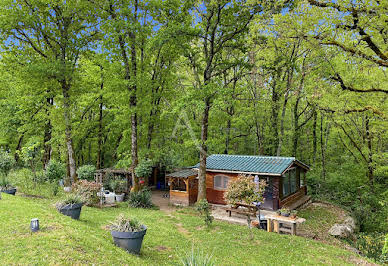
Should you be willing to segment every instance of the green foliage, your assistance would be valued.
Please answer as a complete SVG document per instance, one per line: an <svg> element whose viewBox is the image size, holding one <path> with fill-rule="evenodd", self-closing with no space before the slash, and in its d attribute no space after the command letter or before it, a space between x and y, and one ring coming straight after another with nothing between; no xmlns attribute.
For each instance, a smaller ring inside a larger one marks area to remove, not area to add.
<svg viewBox="0 0 388 266"><path fill-rule="evenodd" d="M96 167L93 165L83 165L77 169L77 174L79 179L94 180L94 175L96 171Z"/></svg>
<svg viewBox="0 0 388 266"><path fill-rule="evenodd" d="M9 180L5 175L1 176L0 177L0 190L6 190L11 189L13 188L12 184Z"/></svg>
<svg viewBox="0 0 388 266"><path fill-rule="evenodd" d="M203 217L205 224L209 227L211 226L214 219L214 218L211 214L211 208L207 200L205 199L203 199L196 203L196 209Z"/></svg>
<svg viewBox="0 0 388 266"><path fill-rule="evenodd" d="M142 160L135 169L135 173L138 177L142 177L147 178L151 177L152 172L153 162L150 160Z"/></svg>
<svg viewBox="0 0 388 266"><path fill-rule="evenodd" d="M0 148L0 170L2 174L8 175L9 171L11 170L15 163L14 159L10 153L5 151L4 150Z"/></svg>
<svg viewBox="0 0 388 266"><path fill-rule="evenodd" d="M212 266L216 265L212 255L209 255L199 250L194 250L194 247L192 247L191 253L186 254L182 256L181 257L181 261L180 265L187 266Z"/></svg>
<svg viewBox="0 0 388 266"><path fill-rule="evenodd" d="M40 141L34 138L31 138L22 148L20 154L26 165L30 167L34 170L36 168L36 164L39 162L40 156L40 151L41 145Z"/></svg>
<svg viewBox="0 0 388 266"><path fill-rule="evenodd" d="M27 195L39 197L49 198L62 196L63 192L63 189L60 189L58 181L52 182L47 180L43 171L37 172L38 181L33 181L33 174L31 169L27 168L21 168L16 170L11 171L9 175L9 179L13 181L12 182L18 189L18 191L23 193Z"/></svg>
<svg viewBox="0 0 388 266"><path fill-rule="evenodd" d="M47 166L46 170L45 171L45 176L48 181L52 182L57 181L61 179L64 179L66 174L66 169L64 165L60 162L52 159Z"/></svg>
<svg viewBox="0 0 388 266"><path fill-rule="evenodd" d="M147 189L144 189L137 192L131 192L128 196L128 203L130 207L137 208L154 208L154 204L152 202L152 196L151 191Z"/></svg>
<svg viewBox="0 0 388 266"><path fill-rule="evenodd" d="M388 263L388 255L384 248L386 237L385 235L380 233L365 234L361 233L363 234L359 234L357 239L356 246L359 251L364 255L374 260L379 263Z"/></svg>
<svg viewBox="0 0 388 266"><path fill-rule="evenodd" d="M122 214L120 214L114 221L110 222L110 223L109 227L111 231L126 232L138 232L144 230L143 225L138 220L134 218L130 218L126 217Z"/></svg>
<svg viewBox="0 0 388 266"><path fill-rule="evenodd" d="M284 208L284 207L280 209L280 213L283 214L285 214L288 215L286 214L290 215L291 214L291 210L288 208Z"/></svg>

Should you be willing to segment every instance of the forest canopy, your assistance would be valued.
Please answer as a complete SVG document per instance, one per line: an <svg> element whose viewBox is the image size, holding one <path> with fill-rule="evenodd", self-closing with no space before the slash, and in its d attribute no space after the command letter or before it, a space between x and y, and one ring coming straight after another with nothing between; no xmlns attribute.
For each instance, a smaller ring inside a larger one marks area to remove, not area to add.
<svg viewBox="0 0 388 266"><path fill-rule="evenodd" d="M205 168L207 154L236 154L282 156L293 156L310 165L312 170L308 175L309 192L314 196L343 205L359 217L361 231L386 231L388 208L388 80L387 76L388 56L388 3L384 1L315 0L299 1L194 1L172 0L163 1L113 0L1 0L0 5L0 147L11 153L19 166L25 165L23 151L35 151L36 169L45 169L52 159L67 164L67 176L70 183L77 179L77 168L86 165L95 165L97 169L110 167L135 169L140 161L152 161L153 165L170 169L190 166L200 162L199 198L205 198ZM133 173L134 185L138 184L138 177Z"/></svg>

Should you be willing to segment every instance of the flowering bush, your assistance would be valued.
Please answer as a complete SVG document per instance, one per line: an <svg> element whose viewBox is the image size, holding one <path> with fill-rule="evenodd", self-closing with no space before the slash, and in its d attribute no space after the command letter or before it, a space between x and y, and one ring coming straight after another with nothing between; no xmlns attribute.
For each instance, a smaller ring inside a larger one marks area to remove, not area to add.
<svg viewBox="0 0 388 266"><path fill-rule="evenodd" d="M233 205L237 203L245 203L250 205L256 202L262 202L264 199L263 195L267 185L265 180L260 180L259 184L256 184L253 180L253 176L249 175L239 175L237 178L229 182L229 184L225 196L227 203Z"/></svg>
<svg viewBox="0 0 388 266"><path fill-rule="evenodd" d="M236 179L231 181L228 186L225 196L227 203L233 205L239 203L244 203L249 205L253 205L255 203L263 202L264 198L263 196L265 189L267 185L265 180L261 180L258 184L254 182L253 176L249 175L239 175ZM251 218L249 214L247 216L247 222L250 234L250 238L253 239L253 234L251 228Z"/></svg>
<svg viewBox="0 0 388 266"><path fill-rule="evenodd" d="M94 205L98 203L99 202L99 198L97 194L101 189L102 185L96 182L92 181L82 180L80 180L73 184L72 189L75 193L81 195L83 199L84 198L86 206L87 205Z"/></svg>

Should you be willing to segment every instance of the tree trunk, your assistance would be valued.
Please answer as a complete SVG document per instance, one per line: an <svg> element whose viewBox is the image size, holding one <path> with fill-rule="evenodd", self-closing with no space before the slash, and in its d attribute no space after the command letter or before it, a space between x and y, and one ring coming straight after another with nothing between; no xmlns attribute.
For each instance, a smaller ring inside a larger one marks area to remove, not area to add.
<svg viewBox="0 0 388 266"><path fill-rule="evenodd" d="M293 144L293 149L292 154L295 158L296 156L297 151L299 136L299 117L298 110L300 98L299 95L298 96L295 103L293 112L294 118L294 125Z"/></svg>
<svg viewBox="0 0 388 266"><path fill-rule="evenodd" d="M288 94L289 90L286 91L286 92L284 101L282 111L280 125L280 132L279 141L277 149L277 151L276 155L279 156L281 155L282 146L284 134L284 122L285 118L286 110L288 99Z"/></svg>
<svg viewBox="0 0 388 266"><path fill-rule="evenodd" d="M52 137L52 126L50 118L50 113L49 109L53 104L53 98L47 98L46 101L49 106L46 110L46 114L47 118L44 129L44 142L43 146L44 150L43 156L42 157L43 167L45 170L51 158L51 154L52 150L50 142Z"/></svg>
<svg viewBox="0 0 388 266"><path fill-rule="evenodd" d="M16 163L19 163L20 159L19 155L21 151L22 145L22 144L24 137L25 133L24 132L20 135L16 149L15 155L14 156Z"/></svg>
<svg viewBox="0 0 388 266"><path fill-rule="evenodd" d="M99 107L99 122L98 141L98 146L97 161L96 165L97 169L102 169L103 167L102 153L103 153L102 149L103 135L103 94L104 82L103 69L104 68L100 67L101 71L101 83L100 87L101 93L99 99L100 100Z"/></svg>
<svg viewBox="0 0 388 266"><path fill-rule="evenodd" d="M313 132L312 130L313 138L313 164L314 166L316 161L317 147L317 135L316 131L317 123L317 112L315 108L314 107L313 114Z"/></svg>
<svg viewBox="0 0 388 266"><path fill-rule="evenodd" d="M279 96L276 87L276 82L274 82L272 90L272 108L271 131L271 138L272 140L270 144L271 149L270 150L271 155L275 155L277 151L277 148L279 144L278 127L278 122L279 102Z"/></svg>
<svg viewBox="0 0 388 266"><path fill-rule="evenodd" d="M228 154L229 152L230 135L231 127L231 119L228 119L227 122L227 130L226 134L225 147L224 154Z"/></svg>
<svg viewBox="0 0 388 266"><path fill-rule="evenodd" d="M197 201L199 201L203 199L206 199L206 171L207 149L207 144L206 144L208 136L208 124L210 108L210 98L206 98L205 101L205 108L203 112L202 120L201 133L200 155L200 164L198 176L199 176L198 189L198 194Z"/></svg>
<svg viewBox="0 0 388 266"><path fill-rule="evenodd" d="M133 189L135 192L139 190L139 178L135 174L134 170L138 164L138 148L137 129L138 131L137 124L137 112L136 108L137 104L137 99L136 95L137 89L137 63L136 40L136 36L135 32L131 32L131 39L132 40L131 47L131 52L132 74L132 78L133 84L131 87L130 107L132 112L131 117L131 143L132 175ZM137 21L138 4L138 0L135 0L134 23L138 22Z"/></svg>
<svg viewBox="0 0 388 266"><path fill-rule="evenodd" d="M77 178L76 175L76 166L73 147L72 132L71 120L70 109L70 98L68 93L69 87L65 80L62 83L62 89L64 100L64 110L65 130L66 144L68 156L68 162L69 176L68 176L70 183L71 184L75 182Z"/></svg>
<svg viewBox="0 0 388 266"><path fill-rule="evenodd" d="M374 175L373 160L372 141L372 137L370 133L369 117L366 117L365 125L366 133L366 138L368 149L368 163L367 161L368 169L368 178L372 191L374 191Z"/></svg>

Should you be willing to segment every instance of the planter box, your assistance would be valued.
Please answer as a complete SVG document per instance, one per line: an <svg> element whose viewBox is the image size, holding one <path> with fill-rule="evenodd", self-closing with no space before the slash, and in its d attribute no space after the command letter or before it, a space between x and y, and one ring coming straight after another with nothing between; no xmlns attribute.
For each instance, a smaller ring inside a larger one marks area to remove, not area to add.
<svg viewBox="0 0 388 266"><path fill-rule="evenodd" d="M115 194L115 198L117 202L123 202L125 195L124 193L120 194Z"/></svg>
<svg viewBox="0 0 388 266"><path fill-rule="evenodd" d="M71 217L73 219L79 220L81 211L83 204L72 204L70 205L66 205L59 209L59 212L64 215Z"/></svg>
<svg viewBox="0 0 388 266"><path fill-rule="evenodd" d="M115 202L115 194L113 193L108 193L110 194L105 194L105 203L108 204L114 204Z"/></svg>
<svg viewBox="0 0 388 266"><path fill-rule="evenodd" d="M146 226L143 226L144 230L143 231L135 232L125 232L111 231L111 234L113 238L115 245L131 253L138 254L140 253L141 248L144 236L146 234L147 228Z"/></svg>
<svg viewBox="0 0 388 266"><path fill-rule="evenodd" d="M12 188L14 189L1 190L1 192L12 195L16 195L15 194L17 190L16 188Z"/></svg>

